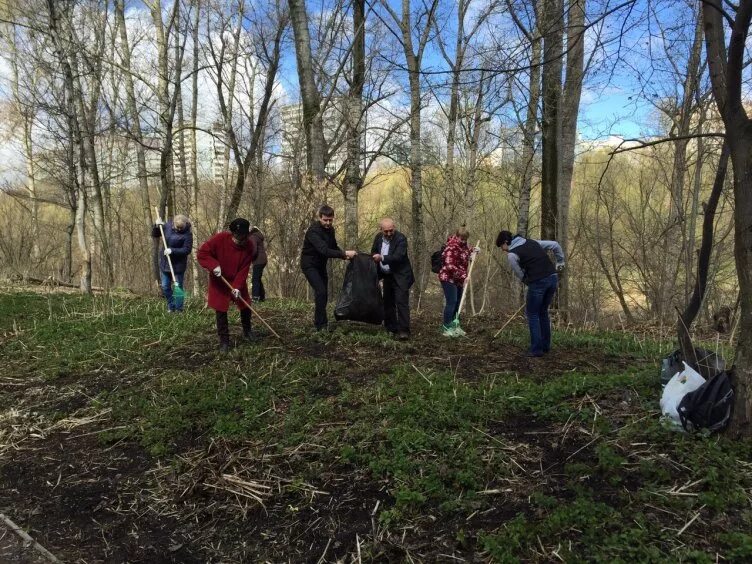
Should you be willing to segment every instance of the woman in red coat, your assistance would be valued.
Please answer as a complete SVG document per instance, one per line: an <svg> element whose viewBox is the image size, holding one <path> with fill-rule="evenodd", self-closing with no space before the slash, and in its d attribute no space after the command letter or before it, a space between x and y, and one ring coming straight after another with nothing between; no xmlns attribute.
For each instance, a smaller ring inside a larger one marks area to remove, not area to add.
<svg viewBox="0 0 752 564"><path fill-rule="evenodd" d="M200 265L211 273L208 288L208 306L216 311L217 332L219 339L221 352L227 352L229 348L229 329L227 312L231 301L234 301L240 312L244 339L252 343L256 338L251 331L251 312L242 302L239 297L250 303L251 299L248 292L247 279L255 249L253 242L249 240L250 222L244 218L237 218L230 223L229 230L217 233L201 245L197 254L197 259ZM226 285L222 278L230 283L232 290Z"/></svg>

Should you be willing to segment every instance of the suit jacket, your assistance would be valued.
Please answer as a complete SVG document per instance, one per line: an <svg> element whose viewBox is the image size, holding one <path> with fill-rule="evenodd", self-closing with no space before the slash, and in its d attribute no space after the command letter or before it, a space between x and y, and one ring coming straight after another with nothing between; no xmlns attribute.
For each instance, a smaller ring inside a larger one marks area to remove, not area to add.
<svg viewBox="0 0 752 564"><path fill-rule="evenodd" d="M397 285L406 289L411 287L415 280L411 264L408 255L408 247L406 235L396 230L390 242L389 254L383 256L382 260L383 264L388 265L390 269L390 273L384 273L379 266L377 269L380 279L386 276L391 276ZM381 254L381 248L383 240L383 236L380 232L375 238L372 247L371 254Z"/></svg>

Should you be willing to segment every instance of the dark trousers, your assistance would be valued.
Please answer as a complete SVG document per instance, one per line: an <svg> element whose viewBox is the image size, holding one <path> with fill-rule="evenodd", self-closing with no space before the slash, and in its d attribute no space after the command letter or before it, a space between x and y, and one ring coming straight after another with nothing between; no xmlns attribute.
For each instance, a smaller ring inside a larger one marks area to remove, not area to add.
<svg viewBox="0 0 752 564"><path fill-rule="evenodd" d="M252 299L255 301L265 301L265 289L262 280L262 275L266 264L261 265L253 265L252 270Z"/></svg>
<svg viewBox="0 0 752 564"><path fill-rule="evenodd" d="M405 288L396 283L391 275L385 275L383 279L384 324L385 328L391 332L399 332L410 333L409 287Z"/></svg>
<svg viewBox="0 0 752 564"><path fill-rule="evenodd" d="M224 312L216 311L216 319L217 333L221 344L229 344L229 332L228 313ZM240 318L244 334L247 334L251 332L251 311L246 308L240 310Z"/></svg>
<svg viewBox="0 0 752 564"><path fill-rule="evenodd" d="M528 284L526 303L526 314L528 321L531 340L530 353L537 355L548 352L551 347L551 328L548 310L556 292L558 283L558 277L555 273L547 277Z"/></svg>
<svg viewBox="0 0 752 564"><path fill-rule="evenodd" d="M453 322L457 315L463 291L463 287L462 287L450 282L445 282L441 282L445 297L445 306L443 314L443 322L444 326L448 326Z"/></svg>
<svg viewBox="0 0 752 564"><path fill-rule="evenodd" d="M315 310L314 317L314 324L317 329L325 327L328 323L327 312L326 310L328 301L328 275L326 270L321 270L314 268L307 268L303 270L304 275L312 289L314 293Z"/></svg>

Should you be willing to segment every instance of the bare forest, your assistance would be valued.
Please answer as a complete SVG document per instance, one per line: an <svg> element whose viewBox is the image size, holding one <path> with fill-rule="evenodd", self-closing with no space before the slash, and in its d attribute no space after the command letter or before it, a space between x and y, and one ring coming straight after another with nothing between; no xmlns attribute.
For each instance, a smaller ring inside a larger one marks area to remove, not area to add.
<svg viewBox="0 0 752 564"><path fill-rule="evenodd" d="M566 379L570 361L581 371L646 369L677 345L687 355L695 341L725 354L735 388L734 415L725 439L742 443L752 436L752 74L747 37L752 20L751 0L175 0L0 0L0 286L109 302L102 312L124 301L159 297L159 240L151 236L156 217L188 216L196 247L240 216L265 233L268 258L265 279L271 321L296 331L312 297L299 265L302 241L319 205L331 205L341 247L369 252L381 218L390 216L407 239L416 281L410 297L416 325L435 326L443 291L430 265L431 254L461 225L480 246L464 314L490 344L506 327L513 346L525 292L494 242L500 230L560 243L567 260L552 311L555 329L574 343L550 370ZM262 506L278 530L260 544L222 552L208 532L186 528L185 536L114 541L105 548L84 534L95 561L218 560L362 561L368 553L374 561L439 561L442 554L507 561L690 559L690 549L743 560L752 553L752 536L732 546L707 535L680 546L672 540L633 540L660 552L587 552L597 541L553 528L536 513L519 510L540 483L535 471L581 463L587 437L563 447L567 433L582 426L596 437L601 409L579 389L577 415L554 416L539 405L517 418L543 437L565 431L554 453L541 442L504 451L515 459L508 484L481 477L463 483L465 458L437 469L437 488L412 481L430 466L387 463L388 454L347 446L395 441L367 434L368 418L398 421L396 410L352 421L347 410L321 416L317 433L287 421L291 434L259 434L267 442L235 448L237 436L255 436L256 422L227 431L228 419L175 430L135 401L114 398L115 377L99 374L99 384L81 388L99 403L84 415L64 405L54 409L71 415L46 429L80 434L75 422L108 405L105 445L140 445L136 465L146 473L152 459L175 454L185 475L157 471L149 491L176 531L189 521L237 527ZM465 354L484 358L474 369L451 361L445 382L437 363L414 349L387 349L386 359L458 400L457 377L477 383L493 374L517 370L515 363L484 349L470 336ZM484 500L516 485L526 492L511 503L537 532L528 538L514 527L513 515L489 513L493 526L470 520L491 506L459 506L470 489ZM355 442L333 446L338 455L313 471L305 457L339 420L347 421ZM193 254L188 263L184 285L195 315L201 316L209 278ZM382 346L371 333L356 342L344 332L326 343L326 363L347 368L359 363L335 348ZM502 433L514 427L484 419L474 440L452 438L424 447L448 454ZM645 464L606 442L624 462L610 464L604 450L592 455L607 491L618 473ZM586 331L663 344L635 350L626 344L610 357L611 340L577 356ZM356 526L338 538L331 514L304 515L319 504L332 491ZM267 372L291 378L306 355L320 355L298 333L289 373L274 360ZM226 494L224 514L187 500L198 487ZM276 446L292 466L261 472L254 457ZM63 541L30 517L41 539L75 561L88 551L66 553ZM170 342L172 325L138 341L147 355ZM364 492L349 490L341 464L368 473ZM714 505L706 500L700 508L660 507L683 516L672 531ZM24 337L11 306L0 344ZM331 394L347 395L369 372L362 366ZM337 295L345 268L343 261L330 265L330 294ZM38 313L45 319L70 313L50 297ZM116 345L104 340L101 365L123 361ZM403 410L414 398L400 379L391 392ZM290 417L296 402L272 400L271 416ZM37 366L72 384L76 368ZM161 410L160 396L169 387L163 378L147 400ZM184 323L201 336L206 324L198 317ZM601 402L604 412L622 405L614 394ZM0 430L0 459L13 436ZM652 439L630 435L623 444L652 444ZM545 379L547 368L531 368L533 381ZM212 364L205 352L195 352L197 366ZM518 535L509 553L499 538ZM285 506L303 508L294 524ZM318 470L341 478L315 482ZM258 383L255 398L275 395ZM106 535L131 521L121 515ZM435 424L416 416L407 427ZM149 553L149 542L174 552ZM257 422L269 416L259 400ZM414 347L433 343L425 332ZM182 411L175 420L204 417ZM321 374L307 364L300 374ZM6 475L0 485L21 483ZM138 431L122 429L139 420Z"/></svg>

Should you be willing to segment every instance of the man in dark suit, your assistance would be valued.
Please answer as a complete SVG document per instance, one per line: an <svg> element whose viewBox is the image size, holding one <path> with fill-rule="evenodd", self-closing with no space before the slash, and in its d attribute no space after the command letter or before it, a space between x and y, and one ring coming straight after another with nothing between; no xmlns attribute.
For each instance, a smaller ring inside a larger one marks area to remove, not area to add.
<svg viewBox="0 0 752 564"><path fill-rule="evenodd" d="M383 280L384 324L387 331L393 333L398 340L409 340L410 330L409 289L415 281L412 268L408 255L407 236L396 230L394 222L391 218L383 218L380 222L380 233L375 237L371 251L374 260L377 264L379 277Z"/></svg>
<svg viewBox="0 0 752 564"><path fill-rule="evenodd" d="M328 284L327 263L329 259L336 258L349 260L355 257L357 252L353 250L344 251L338 246L333 225L334 215L334 209L327 205L322 205L318 211L318 219L314 220L306 232L301 253L300 265L304 275L313 290L315 306L314 321L315 331L328 330L327 306L328 300Z"/></svg>

